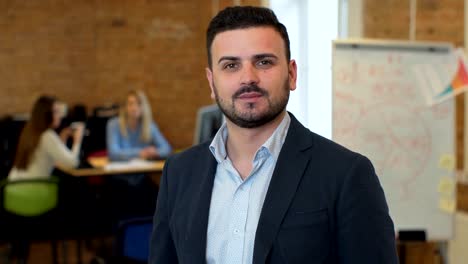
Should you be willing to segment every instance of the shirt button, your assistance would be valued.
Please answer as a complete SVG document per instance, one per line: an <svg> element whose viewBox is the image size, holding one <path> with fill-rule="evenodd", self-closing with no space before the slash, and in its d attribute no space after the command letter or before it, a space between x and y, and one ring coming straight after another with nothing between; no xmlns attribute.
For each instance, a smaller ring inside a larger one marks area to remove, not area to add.
<svg viewBox="0 0 468 264"><path fill-rule="evenodd" d="M234 229L234 234L238 235L240 232L238 229Z"/></svg>

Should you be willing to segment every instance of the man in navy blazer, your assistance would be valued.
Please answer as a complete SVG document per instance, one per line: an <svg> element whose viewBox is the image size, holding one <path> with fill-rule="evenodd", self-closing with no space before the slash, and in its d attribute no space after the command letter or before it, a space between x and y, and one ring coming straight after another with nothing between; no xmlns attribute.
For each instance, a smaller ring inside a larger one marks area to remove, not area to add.
<svg viewBox="0 0 468 264"><path fill-rule="evenodd" d="M206 73L212 94L227 120L211 142L203 143L168 159L164 168L154 221L150 250L150 263L210 263L370 263L374 264L397 263L394 227L388 211L384 193L370 161L364 157L309 131L285 110L290 92L296 89L297 67L295 61L290 59L289 40L286 29L270 9L258 7L228 7L211 20L207 33L208 66Z"/></svg>

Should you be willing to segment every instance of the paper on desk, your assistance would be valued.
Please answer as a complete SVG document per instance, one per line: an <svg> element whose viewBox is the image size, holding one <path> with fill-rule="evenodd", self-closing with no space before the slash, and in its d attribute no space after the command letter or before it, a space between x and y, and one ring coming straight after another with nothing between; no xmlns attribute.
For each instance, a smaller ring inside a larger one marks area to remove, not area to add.
<svg viewBox="0 0 468 264"><path fill-rule="evenodd" d="M439 159L439 168L444 169L450 172L451 172L454 170L455 166L455 159L454 155L450 154L443 154L445 155L441 155Z"/></svg>
<svg viewBox="0 0 468 264"><path fill-rule="evenodd" d="M456 209L456 202L454 198L444 198L444 197L439 199L439 209L447 213L454 213Z"/></svg>
<svg viewBox="0 0 468 264"><path fill-rule="evenodd" d="M116 162L111 162L107 164L104 168L104 170L117 170L136 169L142 169L147 168L153 166L153 163L149 161L138 159L133 159L135 160Z"/></svg>
<svg viewBox="0 0 468 264"><path fill-rule="evenodd" d="M441 178L438 185L438 192L443 195L447 196L451 196L454 194L455 188L455 182L452 177L445 176Z"/></svg>

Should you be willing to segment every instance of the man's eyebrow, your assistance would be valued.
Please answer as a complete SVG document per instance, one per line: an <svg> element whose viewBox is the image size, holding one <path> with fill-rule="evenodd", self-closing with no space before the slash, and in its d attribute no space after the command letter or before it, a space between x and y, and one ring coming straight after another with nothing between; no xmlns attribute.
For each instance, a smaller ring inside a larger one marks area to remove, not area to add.
<svg viewBox="0 0 468 264"><path fill-rule="evenodd" d="M262 54L257 54L251 57L255 60L257 60L267 58L272 58L276 59L278 58L275 54L271 53L260 53ZM233 56L223 56L218 60L218 64L225 60L232 61L239 61L240 59L239 57Z"/></svg>
<svg viewBox="0 0 468 264"><path fill-rule="evenodd" d="M271 58L277 59L278 58L275 54L269 53L263 53L261 54L257 54L252 57L256 60L257 60L270 57Z"/></svg>
<svg viewBox="0 0 468 264"><path fill-rule="evenodd" d="M239 57L231 56L224 56L222 57L218 60L218 64L222 62L220 61L226 60L233 61L237 61L241 59Z"/></svg>

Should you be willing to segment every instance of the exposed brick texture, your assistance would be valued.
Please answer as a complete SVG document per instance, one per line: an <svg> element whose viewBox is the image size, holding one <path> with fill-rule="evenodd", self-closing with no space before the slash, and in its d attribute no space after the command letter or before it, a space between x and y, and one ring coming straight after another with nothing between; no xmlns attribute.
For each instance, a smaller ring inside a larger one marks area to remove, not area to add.
<svg viewBox="0 0 468 264"><path fill-rule="evenodd" d="M464 46L464 0L418 0L416 22L416 39L422 40L448 41L453 43L457 46Z"/></svg>
<svg viewBox="0 0 468 264"><path fill-rule="evenodd" d="M201 106L212 103L204 69L206 65L205 36L206 27L214 12L213 7L217 3L218 9L233 3L233 1L201 0L197 1L185 0L160 1L154 0L83 0L73 1L51 0L32 1L12 0L0 0L0 87L0 114L28 112L37 95L46 93L55 95L69 104L84 103L90 108L108 103L120 102L129 89L138 88L146 91L153 108L154 118L163 132L175 148L184 148L191 145L195 121L196 110ZM260 1L241 1L241 4L260 4Z"/></svg>
<svg viewBox="0 0 468 264"><path fill-rule="evenodd" d="M363 27L364 37L370 38L391 39L408 39L409 35L409 0L364 0L363 9L364 7L363 16Z"/></svg>

